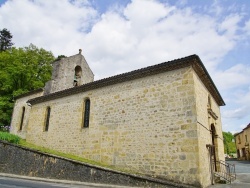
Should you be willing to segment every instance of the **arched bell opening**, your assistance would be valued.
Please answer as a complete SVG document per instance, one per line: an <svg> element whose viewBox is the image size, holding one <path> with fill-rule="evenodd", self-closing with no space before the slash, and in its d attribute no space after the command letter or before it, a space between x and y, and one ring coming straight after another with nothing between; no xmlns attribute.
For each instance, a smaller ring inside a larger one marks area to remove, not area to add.
<svg viewBox="0 0 250 188"><path fill-rule="evenodd" d="M81 80L82 72L82 68L81 67L77 65L75 68L74 80L73 84L74 86L78 86L82 84L80 82Z"/></svg>

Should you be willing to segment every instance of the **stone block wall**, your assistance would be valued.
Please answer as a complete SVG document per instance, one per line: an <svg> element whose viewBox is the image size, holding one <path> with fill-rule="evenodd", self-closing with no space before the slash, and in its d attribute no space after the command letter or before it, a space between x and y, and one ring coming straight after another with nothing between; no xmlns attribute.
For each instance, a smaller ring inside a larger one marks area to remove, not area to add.
<svg viewBox="0 0 250 188"><path fill-rule="evenodd" d="M197 120L197 132L199 140L199 146L198 144L199 152L199 172L201 175L201 181L203 185L207 186L211 184L213 179L212 180L210 161L210 156L208 148L205 146L208 144L212 145L211 124L214 123L217 135L215 144L216 146L216 160L225 160L224 155L224 149L222 131L221 117L220 113L220 109L218 105L212 97L195 72L194 73L194 81L196 98ZM213 119L215 118L208 114L208 109L210 109L217 115L218 119ZM211 105L212 106L208 107L208 100L209 96Z"/></svg>
<svg viewBox="0 0 250 188"><path fill-rule="evenodd" d="M249 142L250 138L250 124L248 124L241 132L237 133L234 135L235 139L235 141L237 152L237 159L240 160L250 160Z"/></svg>
<svg viewBox="0 0 250 188"><path fill-rule="evenodd" d="M0 173L14 174L19 175L25 176L38 177L50 179L60 179L74 181L97 183L119 185L129 186L150 187L155 187L159 188L168 187L176 187L191 188L192 186L181 184L174 184L174 183L148 177L144 177L137 175L128 174L121 172L80 162L56 156L48 154L42 153L38 151L14 145L0 140Z"/></svg>
<svg viewBox="0 0 250 188"><path fill-rule="evenodd" d="M30 119L28 129L27 141L46 147L64 152L72 153L93 160L98 161L104 164L113 166L132 172L137 172L178 182L200 186L199 164L197 123L196 116L196 106L193 73L192 67L188 67L121 83L88 91L54 100L41 103L32 106ZM84 101L88 98L91 102L90 109L90 121L89 128L83 128ZM46 109L49 105L51 109L50 123L48 131L44 131Z"/></svg>
<svg viewBox="0 0 250 188"><path fill-rule="evenodd" d="M15 101L15 106L14 106L12 115L11 124L10 133L15 134L19 136L24 139L26 139L27 127L28 124L30 111L31 107L27 105L26 101L27 102L30 99L44 95L42 89L41 91L19 98ZM24 115L22 127L22 130L20 130L22 116L23 110L23 106L25 110Z"/></svg>
<svg viewBox="0 0 250 188"><path fill-rule="evenodd" d="M81 54L78 54L67 58L63 58L60 60L54 62L53 65L53 69L52 76L51 80L46 83L45 90L45 95L66 89L74 87L73 85L75 72L75 68L76 66L80 66L82 70L81 78L79 80L79 85L85 84L91 82L93 82L94 78L94 75L88 65L85 59Z"/></svg>

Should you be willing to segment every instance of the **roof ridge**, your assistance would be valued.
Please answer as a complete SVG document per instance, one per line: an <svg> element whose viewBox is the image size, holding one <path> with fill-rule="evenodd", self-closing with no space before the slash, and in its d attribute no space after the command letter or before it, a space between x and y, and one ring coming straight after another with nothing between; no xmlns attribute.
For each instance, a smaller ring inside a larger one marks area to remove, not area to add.
<svg viewBox="0 0 250 188"><path fill-rule="evenodd" d="M140 78L165 72L189 66L192 66L194 70L200 78L209 91L215 99L218 105L225 105L225 104L216 87L204 66L198 55L194 54L194 55L187 56L182 58L176 59L158 64L139 69L124 73L105 78L79 86L63 90L53 93L32 99L31 98L28 102L32 104L40 103L41 102L59 98L64 96L68 96L72 94L76 94L81 92L86 91L119 83Z"/></svg>

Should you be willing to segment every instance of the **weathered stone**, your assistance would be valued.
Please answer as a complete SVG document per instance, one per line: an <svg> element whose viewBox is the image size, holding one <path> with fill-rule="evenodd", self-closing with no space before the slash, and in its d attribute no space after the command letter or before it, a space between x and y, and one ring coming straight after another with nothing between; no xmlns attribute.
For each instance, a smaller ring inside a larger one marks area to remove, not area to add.
<svg viewBox="0 0 250 188"><path fill-rule="evenodd" d="M186 155L184 154L180 155L179 156L180 161L181 160L185 160L186 159Z"/></svg>
<svg viewBox="0 0 250 188"><path fill-rule="evenodd" d="M150 176L160 177L168 180L196 185L198 181L201 186L205 187L211 184L209 153L206 144L212 144L210 129L214 123L218 137L215 141L216 147L216 158L224 161L222 133L219 106L224 104L217 91L210 79L202 64L197 57L176 61L177 68L169 68L175 65L174 63L159 65L118 76L105 79L91 83L92 76L91 71L86 69L88 78L81 80L84 85L70 89L73 79L69 75L74 74L77 63L86 61L69 62L70 58L78 61L80 56L76 55L60 61L65 67L61 70L58 62L53 66L57 66L53 76L59 84L51 85L50 90L52 94L31 100L34 104L27 112L23 126L23 130L19 131L22 107L26 105L26 101L38 95L32 95L17 99L14 110L12 122L12 133L20 135L29 142L52 149L72 154L109 165ZM85 100L90 99L90 108L89 127L84 128ZM208 96L210 97L213 112L219 117L215 120L207 113ZM46 122L46 112L47 106L51 108L48 131L44 131ZM62 78L63 69L66 76ZM82 72L86 70L82 64ZM55 93L61 89L65 90Z"/></svg>
<svg viewBox="0 0 250 188"><path fill-rule="evenodd" d="M161 188L168 187L178 187L181 185L175 183L162 180L155 178L146 177L134 175L127 173L122 172L84 163L48 154L43 153L33 150L16 146L0 140L0 173L16 174L17 175L38 177L54 179L59 179L84 182L99 183L116 185L148 187L157 187ZM180 186L188 188L193 186L183 184ZM145 166L145 170L146 169L150 170L151 166Z"/></svg>

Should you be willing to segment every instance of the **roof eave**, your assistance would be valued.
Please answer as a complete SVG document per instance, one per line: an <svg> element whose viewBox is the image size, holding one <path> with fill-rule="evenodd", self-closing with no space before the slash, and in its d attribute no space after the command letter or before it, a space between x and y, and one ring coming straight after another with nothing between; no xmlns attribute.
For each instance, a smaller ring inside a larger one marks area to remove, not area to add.
<svg viewBox="0 0 250 188"><path fill-rule="evenodd" d="M212 80L200 59L197 55L192 55L186 57L155 65L140 69L129 72L122 74L99 80L86 84L68 89L47 95L40 97L35 98L28 101L29 103L34 104L47 101L82 92L103 87L123 82L140 78L169 71L186 67L192 66L201 79L204 84L215 99L219 106L223 106L226 105Z"/></svg>

